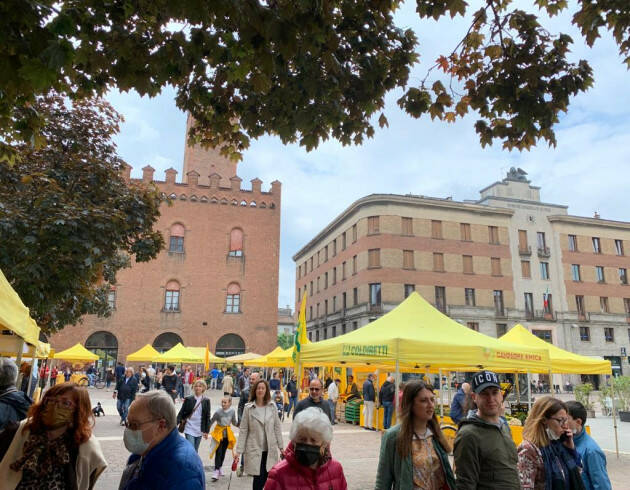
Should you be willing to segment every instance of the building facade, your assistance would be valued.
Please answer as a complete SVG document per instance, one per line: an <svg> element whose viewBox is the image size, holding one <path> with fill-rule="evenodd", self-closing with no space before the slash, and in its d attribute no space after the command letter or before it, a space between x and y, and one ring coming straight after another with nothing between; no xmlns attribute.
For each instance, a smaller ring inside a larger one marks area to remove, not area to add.
<svg viewBox="0 0 630 490"><path fill-rule="evenodd" d="M512 169L504 180L482 189L480 200L459 202L447 199L410 195L374 194L357 200L328 225L293 257L296 264L296 298L307 292L307 331L312 342L334 337L359 328L395 307L414 290L455 320L487 335L500 336L518 322L542 338L575 353L610 358L616 373L629 374L630 370L625 352L630 350L630 290L627 277L630 261L623 246L630 246L630 223L570 216L566 206L541 202L539 188L531 185L523 171Z"/></svg>
<svg viewBox="0 0 630 490"><path fill-rule="evenodd" d="M278 327L277 329L278 335L294 335L296 328L296 320L293 313L292 308L288 305L284 308L278 308Z"/></svg>
<svg viewBox="0 0 630 490"><path fill-rule="evenodd" d="M79 342L102 356L109 364L116 359L124 362L126 355L149 343L161 352L180 342L187 346L209 346L217 355L226 356L249 351L267 353L275 347L278 312L278 291L281 185L278 181L272 182L268 190L263 190L260 179L252 179L250 188L241 188L242 180L236 174L236 164L223 157L216 151L186 145L184 160L184 182L177 182L177 170L167 169L164 181L155 180L153 167L143 167L143 179L130 179L131 167L125 170L125 179L134 184L155 184L162 194L169 197L172 204L164 203L160 209L161 215L156 227L164 235L166 247L155 260L145 263L134 263L131 268L118 272L116 285L109 297L113 312L110 318L85 317L81 325L67 327L50 340L56 349L63 349Z"/></svg>

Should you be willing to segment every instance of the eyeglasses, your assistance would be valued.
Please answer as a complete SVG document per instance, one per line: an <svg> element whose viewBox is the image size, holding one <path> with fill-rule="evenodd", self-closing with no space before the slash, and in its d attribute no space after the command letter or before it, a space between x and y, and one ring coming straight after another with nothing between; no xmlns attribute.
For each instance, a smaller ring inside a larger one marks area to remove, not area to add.
<svg viewBox="0 0 630 490"><path fill-rule="evenodd" d="M59 398L48 398L43 401L44 405L55 405L70 409L75 407L75 403L72 401L67 399Z"/></svg>
<svg viewBox="0 0 630 490"><path fill-rule="evenodd" d="M125 427L130 429L131 430L137 430L145 424L159 420L160 419L152 419L142 422L133 422L129 423L126 419L124 423Z"/></svg>
<svg viewBox="0 0 630 490"><path fill-rule="evenodd" d="M309 388L310 391L321 391L321 388L311 388L313 387Z"/></svg>
<svg viewBox="0 0 630 490"><path fill-rule="evenodd" d="M550 417L548 418L554 420L557 422L562 426L562 425L566 425L568 422L568 418L562 418Z"/></svg>

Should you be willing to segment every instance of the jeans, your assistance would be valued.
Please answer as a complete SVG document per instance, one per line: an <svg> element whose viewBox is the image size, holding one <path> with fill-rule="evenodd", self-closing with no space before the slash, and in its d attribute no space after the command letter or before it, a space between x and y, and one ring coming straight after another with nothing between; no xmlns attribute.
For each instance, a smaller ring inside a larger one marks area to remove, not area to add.
<svg viewBox="0 0 630 490"><path fill-rule="evenodd" d="M383 422L383 427L385 430L390 428L393 412L393 402L389 401L386 401L381 403L384 409Z"/></svg>
<svg viewBox="0 0 630 490"><path fill-rule="evenodd" d="M194 447L197 452L201 441L202 436L198 436L198 437L190 435L185 433L185 437Z"/></svg>
<svg viewBox="0 0 630 490"><path fill-rule="evenodd" d="M131 399L122 400L118 399L117 400L117 409L122 421L126 421L128 410L131 403Z"/></svg>
<svg viewBox="0 0 630 490"><path fill-rule="evenodd" d="M297 396L293 397L289 397L289 403L287 411L287 416L290 414L292 409L294 410L297 404Z"/></svg>
<svg viewBox="0 0 630 490"><path fill-rule="evenodd" d="M95 385L94 384L94 379L95 375L93 374L87 374L88 381L89 381L88 385L91 386Z"/></svg>
<svg viewBox="0 0 630 490"><path fill-rule="evenodd" d="M336 423L336 409L337 403L336 401L328 400L329 403L332 416L332 422L333 424Z"/></svg>
<svg viewBox="0 0 630 490"><path fill-rule="evenodd" d="M212 377L210 381L210 389L217 389L217 378Z"/></svg>

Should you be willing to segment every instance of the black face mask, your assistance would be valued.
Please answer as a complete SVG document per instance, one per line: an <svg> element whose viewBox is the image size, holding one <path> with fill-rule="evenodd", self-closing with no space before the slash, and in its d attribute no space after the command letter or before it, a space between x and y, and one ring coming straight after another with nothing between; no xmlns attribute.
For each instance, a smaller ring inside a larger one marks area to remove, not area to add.
<svg viewBox="0 0 630 490"><path fill-rule="evenodd" d="M321 457L320 446L299 443L295 445L295 455L298 462L304 466L308 466L309 467L319 461Z"/></svg>

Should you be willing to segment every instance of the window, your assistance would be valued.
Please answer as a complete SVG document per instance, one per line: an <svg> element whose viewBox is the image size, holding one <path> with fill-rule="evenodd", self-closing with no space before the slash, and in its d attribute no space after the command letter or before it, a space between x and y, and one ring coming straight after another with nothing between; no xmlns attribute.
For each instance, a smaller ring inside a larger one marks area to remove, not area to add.
<svg viewBox="0 0 630 490"><path fill-rule="evenodd" d="M471 225L468 223L461 223L460 226L460 232L461 240L464 241L472 241L471 236Z"/></svg>
<svg viewBox="0 0 630 490"><path fill-rule="evenodd" d="M539 250L545 250L546 248L546 244L545 233L543 232L537 232L537 245Z"/></svg>
<svg viewBox="0 0 630 490"><path fill-rule="evenodd" d="M609 311L609 306L608 297L600 297L600 311L603 313L608 313Z"/></svg>
<svg viewBox="0 0 630 490"><path fill-rule="evenodd" d="M358 288L353 288L353 304L355 307L358 303Z"/></svg>
<svg viewBox="0 0 630 490"><path fill-rule="evenodd" d="M169 252L180 253L184 253L184 235L185 229L182 224L175 224L171 226L170 233Z"/></svg>
<svg viewBox="0 0 630 490"><path fill-rule="evenodd" d="M531 271L530 262L528 261L521 261L522 277L525 278L531 278Z"/></svg>
<svg viewBox="0 0 630 490"><path fill-rule="evenodd" d="M345 260L342 264L342 280L346 280L346 262Z"/></svg>
<svg viewBox="0 0 630 490"><path fill-rule="evenodd" d="M337 243L336 239L332 241L333 252L332 253L334 258L337 254Z"/></svg>
<svg viewBox="0 0 630 490"><path fill-rule="evenodd" d="M601 283L605 283L605 278L604 267L602 266L596 266L596 277L598 282Z"/></svg>
<svg viewBox="0 0 630 490"><path fill-rule="evenodd" d="M368 250L368 268L376 268L380 267L380 249L372 249Z"/></svg>
<svg viewBox="0 0 630 490"><path fill-rule="evenodd" d="M591 340L590 333L590 327L584 326L580 326L579 329L580 336L580 340L584 342L587 342Z"/></svg>
<svg viewBox="0 0 630 490"><path fill-rule="evenodd" d="M344 292L342 294L342 309L345 311L347 307L347 294L348 293Z"/></svg>
<svg viewBox="0 0 630 490"><path fill-rule="evenodd" d="M336 300L336 296L333 296L332 300L332 313L335 313L337 309Z"/></svg>
<svg viewBox="0 0 630 490"><path fill-rule="evenodd" d="M412 250L403 250L403 269L407 269L411 270L415 268L414 257L414 251Z"/></svg>
<svg viewBox="0 0 630 490"><path fill-rule="evenodd" d="M327 316L328 314L328 302L327 298L324 302L324 316Z"/></svg>
<svg viewBox="0 0 630 490"><path fill-rule="evenodd" d="M624 306L624 311L625 309L626 316L630 317L630 298L623 298Z"/></svg>
<svg viewBox="0 0 630 490"><path fill-rule="evenodd" d="M437 239L441 239L442 237L442 221L435 220L431 220L431 222L432 238Z"/></svg>
<svg viewBox="0 0 630 490"><path fill-rule="evenodd" d="M464 255L463 258L463 273L466 274L473 274L473 257L469 255Z"/></svg>
<svg viewBox="0 0 630 490"><path fill-rule="evenodd" d="M540 262L541 279L545 280L549 280L549 263L547 262Z"/></svg>
<svg viewBox="0 0 630 490"><path fill-rule="evenodd" d="M332 335L331 335L333 338L337 336L337 334L336 330L337 330L336 326L332 326Z"/></svg>
<svg viewBox="0 0 630 490"><path fill-rule="evenodd" d="M543 310L545 315L551 315L553 310L552 299L552 294L550 293L543 293Z"/></svg>
<svg viewBox="0 0 630 490"><path fill-rule="evenodd" d="M328 246L327 244L324 248L324 263L328 261Z"/></svg>
<svg viewBox="0 0 630 490"><path fill-rule="evenodd" d="M615 246L616 254L623 257L624 253L623 240L619 240L617 238L615 241Z"/></svg>
<svg viewBox="0 0 630 490"><path fill-rule="evenodd" d="M317 285L316 292L319 293L320 291L320 277L322 276L318 276L316 280L316 287Z"/></svg>
<svg viewBox="0 0 630 490"><path fill-rule="evenodd" d="M317 303L316 306L316 317L319 318L320 316L320 303Z"/></svg>
<svg viewBox="0 0 630 490"><path fill-rule="evenodd" d="M618 271L620 282L621 284L626 285L628 284L627 271L627 269L625 268L619 268Z"/></svg>
<svg viewBox="0 0 630 490"><path fill-rule="evenodd" d="M532 330L532 334L533 334L539 338L549 343L552 343L552 334L551 330Z"/></svg>
<svg viewBox="0 0 630 490"><path fill-rule="evenodd" d="M581 281L580 266L579 264L573 264L571 265L571 269L572 277L573 281L579 282Z"/></svg>
<svg viewBox="0 0 630 490"><path fill-rule="evenodd" d="M352 271L353 275L357 274L357 255L354 255L353 258L352 267Z"/></svg>
<svg viewBox="0 0 630 490"><path fill-rule="evenodd" d="M312 320L313 318L313 308L311 305L309 308L309 320Z"/></svg>
<svg viewBox="0 0 630 490"><path fill-rule="evenodd" d="M528 244L527 231L525 230L518 230L519 247L519 251L522 252L527 252L529 248Z"/></svg>
<svg viewBox="0 0 630 490"><path fill-rule="evenodd" d="M465 288L465 305L468 306L476 306L475 288Z"/></svg>
<svg viewBox="0 0 630 490"><path fill-rule="evenodd" d="M494 276L501 276L501 265L500 258L492 257L491 260L491 274Z"/></svg>
<svg viewBox="0 0 630 490"><path fill-rule="evenodd" d="M604 333L605 341L608 342L614 342L614 329L610 327L606 327L605 329L604 327Z"/></svg>
<svg viewBox="0 0 630 490"><path fill-rule="evenodd" d="M301 266L299 266L298 265L296 274L298 279L301 279Z"/></svg>
<svg viewBox="0 0 630 490"><path fill-rule="evenodd" d="M402 235L407 236L413 236L413 222L412 218L408 217L402 217L401 219L401 223Z"/></svg>
<svg viewBox="0 0 630 490"><path fill-rule="evenodd" d="M338 268L334 267L332 273L333 271L332 278L332 284L335 285L337 281L337 269Z"/></svg>
<svg viewBox="0 0 630 490"><path fill-rule="evenodd" d="M326 340L328 338L327 333L327 327L324 327L323 330L323 339Z"/></svg>
<svg viewBox="0 0 630 490"><path fill-rule="evenodd" d="M328 272L326 272L324 276L324 289L327 289L328 287Z"/></svg>
<svg viewBox="0 0 630 490"><path fill-rule="evenodd" d="M585 313L584 300L584 296L582 295L576 295L575 297L576 303L576 307L579 317L581 318L585 317L586 311Z"/></svg>
<svg viewBox="0 0 630 490"><path fill-rule="evenodd" d="M321 263L321 250L317 252L317 266L319 267Z"/></svg>
<svg viewBox="0 0 630 490"><path fill-rule="evenodd" d="M344 322L341 326L342 335L343 334L345 334L347 329L346 325Z"/></svg>
<svg viewBox="0 0 630 490"><path fill-rule="evenodd" d="M446 298L445 287L439 286L435 286L435 305L437 309L444 313L446 312Z"/></svg>
<svg viewBox="0 0 630 490"><path fill-rule="evenodd" d="M370 295L370 307L377 308L381 306L381 283L369 283Z"/></svg>
<svg viewBox="0 0 630 490"><path fill-rule="evenodd" d="M347 240L346 242L347 237L346 236L346 232L343 232L342 235L342 250L345 250L347 245Z"/></svg>
<svg viewBox="0 0 630 490"><path fill-rule="evenodd" d="M439 272L443 272L444 270L444 257L442 253L433 253L433 270Z"/></svg>
<svg viewBox="0 0 630 490"><path fill-rule="evenodd" d="M353 324L353 330L357 330L358 326L358 322L356 321L354 321Z"/></svg>
<svg viewBox="0 0 630 490"><path fill-rule="evenodd" d="M479 330L479 323L477 322L467 322L467 327L470 329L478 332Z"/></svg>
<svg viewBox="0 0 630 490"><path fill-rule="evenodd" d="M372 217L368 217L368 235L375 234L379 233L379 216L370 216Z"/></svg>
<svg viewBox="0 0 630 490"><path fill-rule="evenodd" d="M108 298L107 296L108 305L109 309L113 310L116 309L116 290L113 286L108 292Z"/></svg>
<svg viewBox="0 0 630 490"><path fill-rule="evenodd" d="M494 290L493 293L494 305L495 309L495 313L500 316L504 316L504 310L503 291L501 290Z"/></svg>
<svg viewBox="0 0 630 490"><path fill-rule="evenodd" d="M313 294L313 281L310 281L310 288L309 295L312 296Z"/></svg>
<svg viewBox="0 0 630 490"><path fill-rule="evenodd" d="M489 236L489 243L492 244L499 244L499 234L498 227L494 226L488 226Z"/></svg>
<svg viewBox="0 0 630 490"><path fill-rule="evenodd" d="M309 341L313 341L312 331L309 331L308 334Z"/></svg>
<svg viewBox="0 0 630 490"><path fill-rule="evenodd" d="M180 309L179 303L180 291L180 284L176 281L169 281L166 286L165 300L164 307L164 311L179 311Z"/></svg>
<svg viewBox="0 0 630 490"><path fill-rule="evenodd" d="M320 337L320 333L319 330L316 330L315 332L316 336L315 340L318 341L319 341Z"/></svg>
<svg viewBox="0 0 630 490"><path fill-rule="evenodd" d="M230 231L230 245L229 256L236 257L243 257L243 233L241 229L235 228Z"/></svg>
<svg viewBox="0 0 630 490"><path fill-rule="evenodd" d="M313 255L310 259L310 270L312 273L313 269L314 261L314 258Z"/></svg>
<svg viewBox="0 0 630 490"><path fill-rule="evenodd" d="M497 323L496 326L496 330L497 338L498 338L506 334L507 332L507 324L503 323Z"/></svg>
<svg viewBox="0 0 630 490"><path fill-rule="evenodd" d="M413 284L405 284L404 287L404 298L407 298L411 293L415 291L415 285Z"/></svg>
<svg viewBox="0 0 630 490"><path fill-rule="evenodd" d="M357 226L355 223L352 228L352 243L355 243L357 240Z"/></svg>
<svg viewBox="0 0 630 490"><path fill-rule="evenodd" d="M533 293L529 292L525 292L527 293L524 293L524 300L525 312L526 318L530 320L534 318L534 310Z"/></svg>
<svg viewBox="0 0 630 490"><path fill-rule="evenodd" d="M235 283L231 283L227 289L226 304L225 313L240 313L240 289L239 285Z"/></svg>
<svg viewBox="0 0 630 490"><path fill-rule="evenodd" d="M594 253L599 254L601 253L601 245L600 238L598 237L592 237L592 241Z"/></svg>
<svg viewBox="0 0 630 490"><path fill-rule="evenodd" d="M577 237L576 235L568 235L568 241L569 251L574 251L574 252L578 250L578 246Z"/></svg>

